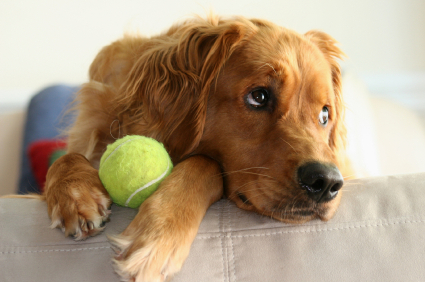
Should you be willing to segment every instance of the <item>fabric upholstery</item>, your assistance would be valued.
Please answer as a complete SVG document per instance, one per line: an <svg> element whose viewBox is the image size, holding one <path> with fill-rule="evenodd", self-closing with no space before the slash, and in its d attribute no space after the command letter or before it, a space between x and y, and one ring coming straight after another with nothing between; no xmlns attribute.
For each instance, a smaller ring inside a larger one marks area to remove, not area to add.
<svg viewBox="0 0 425 282"><path fill-rule="evenodd" d="M349 180L343 189L341 205L334 218L327 222L313 221L300 225L285 224L263 216L238 209L233 203L224 199L211 206L202 222L188 258L181 272L174 277L173 282L209 281L214 282L241 281L245 282L272 281L425 281L425 240L425 173ZM80 242L67 238L58 229L50 230L45 202L23 199L0 199L0 281L119 281L111 266L110 259L113 253L106 235L118 234L133 218L137 210L113 206L111 220L102 234Z"/></svg>

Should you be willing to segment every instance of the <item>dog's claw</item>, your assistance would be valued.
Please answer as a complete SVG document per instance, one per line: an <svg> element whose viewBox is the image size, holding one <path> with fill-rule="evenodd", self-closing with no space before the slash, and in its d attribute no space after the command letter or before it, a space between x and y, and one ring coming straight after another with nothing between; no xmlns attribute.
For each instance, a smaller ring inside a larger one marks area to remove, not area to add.
<svg viewBox="0 0 425 282"><path fill-rule="evenodd" d="M104 208L100 205L99 206L98 211L99 209L99 213L102 217L106 217L107 215L107 213Z"/></svg>

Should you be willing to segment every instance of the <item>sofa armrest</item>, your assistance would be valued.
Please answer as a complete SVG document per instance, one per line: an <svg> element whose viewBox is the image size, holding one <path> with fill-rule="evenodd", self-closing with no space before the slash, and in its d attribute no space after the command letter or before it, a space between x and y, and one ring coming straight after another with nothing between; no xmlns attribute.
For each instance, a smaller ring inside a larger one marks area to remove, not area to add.
<svg viewBox="0 0 425 282"><path fill-rule="evenodd" d="M330 281L421 281L425 276L425 269L422 264L425 260L425 194L423 190L425 183L425 173L417 174L360 179L347 182L339 210L330 222L313 221L300 225L285 224L257 214L240 210L227 200L222 200L211 206L202 222L197 236L181 272L174 277L173 282L187 281ZM64 237L60 230L50 230L45 203L37 200L17 199L0 199L0 281L119 281L111 266L110 260L113 254L106 236L120 233L136 214L137 210L113 206L111 220L102 234L79 242Z"/></svg>
<svg viewBox="0 0 425 282"><path fill-rule="evenodd" d="M25 111L23 110L15 110L17 111L6 112L0 114L0 172L0 195L5 195L15 193L17 192L18 181L19 177L20 155L24 129Z"/></svg>

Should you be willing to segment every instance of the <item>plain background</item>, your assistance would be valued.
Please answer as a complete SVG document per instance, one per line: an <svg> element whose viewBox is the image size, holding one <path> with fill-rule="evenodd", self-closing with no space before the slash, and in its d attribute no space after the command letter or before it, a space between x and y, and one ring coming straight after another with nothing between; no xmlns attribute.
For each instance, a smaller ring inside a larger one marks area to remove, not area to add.
<svg viewBox="0 0 425 282"><path fill-rule="evenodd" d="M88 67L98 51L104 46L121 37L125 33L138 33L149 36L162 32L177 21L181 21L195 14L205 16L210 10L222 16L240 15L252 18L262 18L303 33L311 29L320 29L330 34L340 42L340 46L348 56L342 67L364 77L370 87L379 92L382 87L393 91L397 87L417 91L425 89L425 0L305 0L295 1L283 0L241 1L223 0L185 0L181 1L169 0L127 0L123 1L109 0L98 1L88 0L61 1L55 0L0 0L0 111L22 107L33 93L48 85L59 83L81 84L87 79Z"/></svg>

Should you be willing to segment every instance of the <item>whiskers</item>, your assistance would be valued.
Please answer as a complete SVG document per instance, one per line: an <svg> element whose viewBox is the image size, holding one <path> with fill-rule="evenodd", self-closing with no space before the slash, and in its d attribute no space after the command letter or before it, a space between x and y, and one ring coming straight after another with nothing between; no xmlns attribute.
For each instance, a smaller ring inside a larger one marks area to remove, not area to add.
<svg viewBox="0 0 425 282"><path fill-rule="evenodd" d="M264 193L266 189L270 189L271 188L267 186L262 183L261 185L256 185L258 184L258 180L253 180L245 183L237 187L237 188L233 190L229 196L229 198L233 197L238 196L239 193L243 194L246 198L247 199L243 202L246 204L248 202L252 203L252 200L260 196L264 196L265 193ZM241 189L252 184L256 186L250 189ZM250 192L258 192L254 194Z"/></svg>
<svg viewBox="0 0 425 282"><path fill-rule="evenodd" d="M350 181L350 182L346 183L348 182L344 183L344 184L341 190L341 191L345 193L347 192L351 192L356 191L360 188L359 186L360 182L356 182ZM353 188L358 188L356 189L351 189Z"/></svg>
<svg viewBox="0 0 425 282"><path fill-rule="evenodd" d="M343 179L346 180L353 179L351 178L355 177L355 174L351 174L353 175L344 176Z"/></svg>
<svg viewBox="0 0 425 282"><path fill-rule="evenodd" d="M262 182L261 183L257 180L251 180L253 181L248 181L237 187L227 196L230 198L234 198L239 197L245 205L246 209L251 210L250 206L256 210L260 215L284 221L292 221L296 218L306 216L313 215L316 207L314 203L307 202L302 192L301 191L295 195L287 194L283 191L287 191L282 186L282 190L274 189L266 183ZM270 208L259 207L257 203L263 203ZM260 202L256 201L260 198Z"/></svg>
<svg viewBox="0 0 425 282"><path fill-rule="evenodd" d="M299 152L289 143L289 142L282 138L281 139L281 140L290 146L295 153Z"/></svg>
<svg viewBox="0 0 425 282"><path fill-rule="evenodd" d="M284 221L289 220L293 220L297 217L309 216L313 215L316 208L316 203L309 203L307 204L302 193L297 193L297 195L293 196L289 202L287 197L282 199L276 208L272 209L271 218L278 219Z"/></svg>
<svg viewBox="0 0 425 282"><path fill-rule="evenodd" d="M228 175L239 173L248 174L260 176L272 179L276 179L275 178L269 175L255 172L249 171L252 170L259 169L263 169L267 170L270 168L264 167L249 167L251 168L246 168L238 170L225 172L221 173L220 175L224 177L225 176L230 176Z"/></svg>
<svg viewBox="0 0 425 282"><path fill-rule="evenodd" d="M248 177L243 178L243 183L236 187L232 187L230 194L226 194L230 198L239 198L245 203L243 204L252 205L252 201L258 197L266 195L268 191L272 191L272 189L266 185L267 182L279 182L276 178L269 175L265 173L260 173L255 171L262 170L267 170L270 168L264 167L250 167L242 169L224 172L219 175L224 177L229 176L236 174L241 174L249 176L260 176L255 179ZM247 186L251 186L252 187L244 188Z"/></svg>
<svg viewBox="0 0 425 282"><path fill-rule="evenodd" d="M313 211L311 205L306 205L302 192L291 195L287 192L288 190L287 185L296 185L295 183L284 185L276 178L265 173L259 173L258 170L270 170L266 167L251 167L247 168L225 172L220 175L227 176L235 174L241 174L259 176L261 178L253 179L247 178L243 183L236 187L232 187L232 189L228 195L229 198L240 198L249 210L249 205L253 205L257 211L264 216L268 216L282 220L294 219L294 214ZM275 205L273 208L265 209L252 204L259 198L268 206L271 205ZM277 199L279 201L276 206Z"/></svg>

